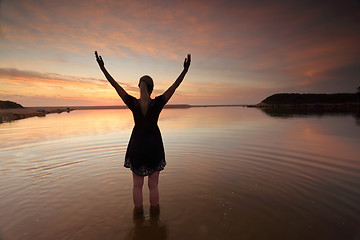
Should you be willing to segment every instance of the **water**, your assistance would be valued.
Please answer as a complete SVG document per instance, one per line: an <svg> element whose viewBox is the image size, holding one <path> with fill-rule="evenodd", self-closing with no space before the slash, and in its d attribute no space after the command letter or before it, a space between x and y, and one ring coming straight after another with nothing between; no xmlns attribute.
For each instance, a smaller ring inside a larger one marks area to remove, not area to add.
<svg viewBox="0 0 360 240"><path fill-rule="evenodd" d="M0 124L0 239L194 239L360 239L360 131L356 119L350 115L275 117L266 114L260 110L237 107L218 108L164 109L158 122L162 132L166 153L167 165L160 175L160 196L161 210L159 219L149 218L148 190L144 187L145 220L133 220L131 173L122 166L125 153L133 122L130 110L93 110L49 115Z"/></svg>

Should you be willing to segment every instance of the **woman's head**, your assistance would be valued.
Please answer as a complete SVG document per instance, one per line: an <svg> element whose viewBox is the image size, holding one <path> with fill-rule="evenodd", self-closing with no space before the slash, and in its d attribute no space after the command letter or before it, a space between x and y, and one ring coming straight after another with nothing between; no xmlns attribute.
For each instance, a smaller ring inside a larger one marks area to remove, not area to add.
<svg viewBox="0 0 360 240"><path fill-rule="evenodd" d="M146 75L142 77L141 77L139 81L139 88L142 82L144 82L146 84L149 95L152 93L154 85L153 80L150 76Z"/></svg>

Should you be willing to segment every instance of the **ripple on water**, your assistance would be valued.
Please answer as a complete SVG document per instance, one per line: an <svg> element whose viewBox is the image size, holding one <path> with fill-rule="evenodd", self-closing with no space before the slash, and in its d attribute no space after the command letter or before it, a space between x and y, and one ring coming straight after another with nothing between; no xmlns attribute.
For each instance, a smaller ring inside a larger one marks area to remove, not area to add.
<svg viewBox="0 0 360 240"><path fill-rule="evenodd" d="M352 220L360 218L357 203L360 197L357 190L360 186L359 177L359 163L353 159L341 158L324 153L314 152L305 148L288 148L289 140L297 144L300 139L284 139L285 145L269 142L265 146L262 139L258 141L257 136L253 138L251 143L239 136L241 131L227 135L220 134L214 139L208 139L207 137L195 136L193 140L190 136L190 141L182 140L167 148L171 155L168 154L168 162L173 161L175 166L171 167L171 175L181 172L182 183L170 183L175 186L172 190L173 195L180 194L180 201L186 201L182 194L186 194L192 198L195 205L203 211L201 204L205 201L211 202L212 191L221 193L221 197L253 209L254 213L259 215L259 211L268 216L268 221L282 222L287 214L299 216L306 222L314 213L323 217L348 216ZM213 211L207 208L207 217L211 218ZM289 213L279 215L279 209L283 209ZM311 145L311 142L302 142L301 146ZM182 185L187 186L181 194ZM189 168L195 169L191 175ZM188 184L197 185L189 188ZM231 207L233 211L239 207ZM189 181L183 180L190 177ZM217 205L214 200L213 206Z"/></svg>
<svg viewBox="0 0 360 240"><path fill-rule="evenodd" d="M330 134L324 135L317 126L315 136L310 130L316 128L311 118L278 120L265 116L254 110L237 108L221 109L220 114L214 109L199 109L165 111L162 131L166 153L167 166L160 176L161 215L162 223L167 224L168 239L269 239L270 235L274 239L343 239L338 236L356 238L357 225L360 221L359 211L360 163L352 157L357 153L354 146L360 142L358 138L345 139ZM28 239L75 238L97 239L93 236L105 236L123 238L128 232L141 231L132 223L131 176L130 171L122 166L131 128L127 122L132 121L131 116L112 111L107 115L105 110L105 115L87 112L56 116L60 120L67 117L66 122L75 122L74 116L81 122L74 125L75 130L66 124L66 132L57 133L55 115L47 126L45 119L41 119L41 126L36 127L36 121L22 125L20 120L16 125L17 130L12 132L8 129L1 132L10 138L13 133L15 141L9 140L0 151L0 194L5 197L0 202L1 213L0 228L9 239L20 239L27 233ZM337 148L336 152L326 149L345 140L349 148ZM148 190L144 187L144 202L149 202ZM19 134L27 130L31 140ZM322 126L327 124L326 119L320 120ZM330 132L332 124L325 129ZM116 125L120 120L124 125ZM36 135L41 128L41 134ZM94 117L97 121L95 128Z"/></svg>

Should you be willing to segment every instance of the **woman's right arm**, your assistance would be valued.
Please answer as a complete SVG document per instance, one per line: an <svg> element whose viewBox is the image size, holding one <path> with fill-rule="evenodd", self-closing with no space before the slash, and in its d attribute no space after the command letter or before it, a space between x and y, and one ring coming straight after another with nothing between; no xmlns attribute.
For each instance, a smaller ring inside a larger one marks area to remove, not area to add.
<svg viewBox="0 0 360 240"><path fill-rule="evenodd" d="M104 74L106 78L115 89L120 97L121 97L123 101L125 101L125 97L127 94L127 93L112 77L108 72L105 67L104 64L104 62L101 56L98 55L97 51L95 51L96 60L98 63L100 68Z"/></svg>

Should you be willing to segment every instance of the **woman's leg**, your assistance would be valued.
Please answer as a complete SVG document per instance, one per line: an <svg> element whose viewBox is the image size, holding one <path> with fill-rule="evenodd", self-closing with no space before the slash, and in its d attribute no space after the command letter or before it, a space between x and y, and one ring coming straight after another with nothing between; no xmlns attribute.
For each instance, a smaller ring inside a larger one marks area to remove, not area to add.
<svg viewBox="0 0 360 240"><path fill-rule="evenodd" d="M142 189L144 181L144 177L136 175L136 174L132 172L133 176L133 201L136 208L142 208L143 204L143 200Z"/></svg>
<svg viewBox="0 0 360 240"><path fill-rule="evenodd" d="M150 205L153 206L158 206L159 204L159 192L158 187L159 175L160 171L157 171L150 175L149 174L148 180L148 184L150 195Z"/></svg>

